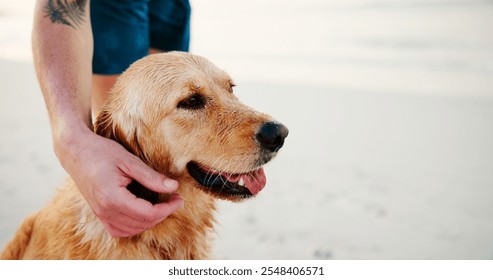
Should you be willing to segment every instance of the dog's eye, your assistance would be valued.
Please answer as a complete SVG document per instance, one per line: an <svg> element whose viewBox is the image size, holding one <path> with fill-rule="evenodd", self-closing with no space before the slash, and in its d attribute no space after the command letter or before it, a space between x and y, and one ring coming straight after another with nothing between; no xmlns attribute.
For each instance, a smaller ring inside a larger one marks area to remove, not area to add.
<svg viewBox="0 0 493 280"><path fill-rule="evenodd" d="M198 94L194 94L179 102L178 107L178 108L189 109L200 109L205 107L206 100L205 99L202 95Z"/></svg>

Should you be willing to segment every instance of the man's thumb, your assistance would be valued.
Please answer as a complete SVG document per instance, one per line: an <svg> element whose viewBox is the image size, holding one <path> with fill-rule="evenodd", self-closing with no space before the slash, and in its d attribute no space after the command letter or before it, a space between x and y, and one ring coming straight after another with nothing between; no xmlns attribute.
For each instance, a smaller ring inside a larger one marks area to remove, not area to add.
<svg viewBox="0 0 493 280"><path fill-rule="evenodd" d="M148 166L137 158L131 161L131 166L126 167L126 171L128 171L128 175L133 179L141 184L145 187L153 191L161 193L171 193L177 190L178 186L178 182L164 175L157 172Z"/></svg>

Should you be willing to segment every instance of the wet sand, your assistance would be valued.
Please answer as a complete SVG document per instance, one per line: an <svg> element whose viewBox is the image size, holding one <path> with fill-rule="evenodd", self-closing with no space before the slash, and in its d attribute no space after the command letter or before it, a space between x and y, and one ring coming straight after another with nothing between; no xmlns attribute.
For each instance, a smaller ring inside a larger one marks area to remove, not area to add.
<svg viewBox="0 0 493 280"><path fill-rule="evenodd" d="M493 39L487 31L493 27L493 4L486 1L334 1L311 0L302 5L300 1L273 1L235 2L228 6L220 1L194 1L192 51L207 57L230 73L237 83L236 94L246 103L277 118L289 127L290 134L281 153L266 169L268 184L256 199L237 204L221 202L219 211L215 255L222 259L493 259L493 45ZM0 2L0 40L0 124L4 131L0 135L0 247L7 242L25 217L45 204L66 176L53 153L47 116L28 52L29 12L9 8Z"/></svg>

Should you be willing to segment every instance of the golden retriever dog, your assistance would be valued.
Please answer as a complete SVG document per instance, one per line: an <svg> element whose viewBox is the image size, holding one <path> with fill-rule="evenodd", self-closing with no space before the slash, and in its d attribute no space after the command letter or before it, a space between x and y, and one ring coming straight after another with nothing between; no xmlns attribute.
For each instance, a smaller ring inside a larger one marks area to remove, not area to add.
<svg viewBox="0 0 493 280"><path fill-rule="evenodd" d="M288 133L287 128L267 115L256 111L241 103L233 93L233 82L229 76L203 57L181 52L150 55L134 63L120 77L112 90L112 94L95 123L95 132L118 142L154 169L178 181L180 186L176 192L185 200L184 206L159 224L134 237L122 238L112 238L105 230L79 192L73 181L69 179L45 208L26 219L1 255L1 259L205 259L210 257L211 234L215 223L214 215L216 199L239 201L255 196L265 187L266 179L262 166L271 160L282 146ZM135 195L153 202L165 202L170 196L150 192L136 182L128 187Z"/></svg>

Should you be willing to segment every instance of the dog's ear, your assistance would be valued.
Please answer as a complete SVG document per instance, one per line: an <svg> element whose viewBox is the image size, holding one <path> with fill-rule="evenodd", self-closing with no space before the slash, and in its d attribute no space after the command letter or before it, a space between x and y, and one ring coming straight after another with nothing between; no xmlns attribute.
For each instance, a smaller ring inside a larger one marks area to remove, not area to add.
<svg viewBox="0 0 493 280"><path fill-rule="evenodd" d="M98 116L94 125L94 129L95 133L106 138L108 138L117 142L127 149L128 151L137 156L147 164L148 162L146 156L141 147L139 143L137 132L137 127L128 135L124 132L114 120L111 114L108 110L103 110Z"/></svg>
<svg viewBox="0 0 493 280"><path fill-rule="evenodd" d="M97 134L110 139L113 134L112 129L113 131L113 122L111 116L111 115L107 110L103 110L97 117L95 122L94 125L94 132Z"/></svg>
<svg viewBox="0 0 493 280"><path fill-rule="evenodd" d="M94 126L94 130L97 134L115 141L122 145L126 149L138 157L147 164L149 163L138 141L137 128L133 131L132 135L125 135L118 125L114 121L109 111L103 110L97 118ZM128 190L138 197L146 200L154 204L159 203L159 194L146 188L136 181L132 181L127 187Z"/></svg>

